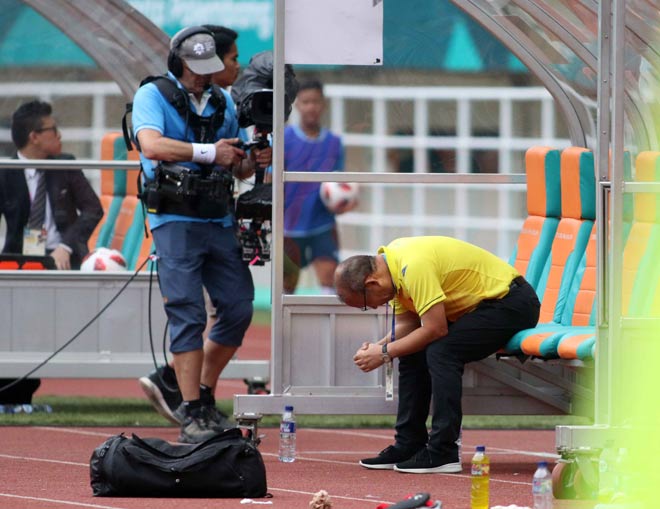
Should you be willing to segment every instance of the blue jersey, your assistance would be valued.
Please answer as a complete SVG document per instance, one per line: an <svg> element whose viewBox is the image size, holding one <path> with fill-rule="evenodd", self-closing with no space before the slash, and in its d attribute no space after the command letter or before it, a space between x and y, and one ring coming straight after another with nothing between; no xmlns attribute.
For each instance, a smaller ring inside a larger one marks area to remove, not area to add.
<svg viewBox="0 0 660 509"><path fill-rule="evenodd" d="M303 171L318 172L341 171L344 165L344 149L340 138L326 129L322 129L317 138L308 138L298 126L287 126L285 130L284 147L285 169L291 171ZM285 184L284 191L284 235L290 237L300 237L317 234L332 229L335 225L335 216L325 207L320 197L320 183L312 182L290 182Z"/></svg>
<svg viewBox="0 0 660 509"><path fill-rule="evenodd" d="M148 83L138 89L134 98L132 116L133 131L136 137L141 129L151 129L160 133L165 137L181 141L196 142L192 129L186 126L185 120L181 117L177 111L160 92L154 83ZM246 139L244 131L239 129L235 105L227 91L221 90L226 100L226 106L223 124L217 132L216 140L224 138L237 138ZM223 218L213 219L198 218L171 214L148 214L150 228L153 229L169 221L220 222L229 227L232 223L234 217L230 214ZM158 162L146 158L141 152L140 157L145 176L150 179L154 179L154 169ZM215 110L209 101L202 112L202 116L211 116ZM198 170L199 166L191 162L183 162L179 164ZM183 88L170 72L167 76L174 81L179 88ZM194 105L190 104L191 111L195 112Z"/></svg>

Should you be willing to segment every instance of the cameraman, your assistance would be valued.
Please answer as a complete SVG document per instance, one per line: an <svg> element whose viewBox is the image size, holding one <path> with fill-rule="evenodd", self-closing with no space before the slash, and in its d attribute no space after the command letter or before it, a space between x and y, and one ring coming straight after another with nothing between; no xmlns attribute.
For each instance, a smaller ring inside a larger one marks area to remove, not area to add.
<svg viewBox="0 0 660 509"><path fill-rule="evenodd" d="M241 141L235 109L229 95L218 87L211 87L211 75L224 69L222 61L217 57L213 35L204 27L189 27L175 34L170 41L167 78L180 90L188 108L183 116L155 81L144 85L135 94L132 117L134 133L139 143L146 184L153 186L156 205L148 202L149 222L157 252L160 285L170 329L170 349L183 402L173 415L181 424L180 443L200 443L231 425L216 408L213 390L222 371L241 344L252 317L254 289L250 271L243 262L234 229L235 223L230 204L230 189L227 193L227 203L216 203L201 195L194 199L212 206L196 212L196 201L178 203L166 195L159 194L159 163L180 163L191 170L191 179L224 170L241 179L251 177L257 165L265 167L270 164L270 152L250 151L249 157L235 145ZM202 286L207 289L219 315L206 343L202 341L206 318ZM216 127L218 118L222 119L220 127L209 132L208 126Z"/></svg>

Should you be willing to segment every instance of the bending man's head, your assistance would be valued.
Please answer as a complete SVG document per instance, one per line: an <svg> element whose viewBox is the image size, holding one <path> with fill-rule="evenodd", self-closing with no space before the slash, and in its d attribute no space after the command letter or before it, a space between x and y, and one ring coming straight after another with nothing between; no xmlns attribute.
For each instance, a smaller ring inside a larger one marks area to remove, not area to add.
<svg viewBox="0 0 660 509"><path fill-rule="evenodd" d="M358 255L349 258L339 264L335 270L334 279L334 284L338 298L347 305L354 307L366 307L367 279L376 273L377 269L376 260L376 256Z"/></svg>

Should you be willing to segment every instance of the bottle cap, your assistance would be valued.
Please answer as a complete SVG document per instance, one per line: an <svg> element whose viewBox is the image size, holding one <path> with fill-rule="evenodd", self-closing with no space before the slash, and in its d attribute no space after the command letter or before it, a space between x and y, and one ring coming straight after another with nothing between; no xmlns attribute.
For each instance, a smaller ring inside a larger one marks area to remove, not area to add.
<svg viewBox="0 0 660 509"><path fill-rule="evenodd" d="M476 451L479 452L485 452L485 446L481 445L477 446L476 447Z"/></svg>
<svg viewBox="0 0 660 509"><path fill-rule="evenodd" d="M536 465L540 468L547 468L548 464L547 461L541 461Z"/></svg>
<svg viewBox="0 0 660 509"><path fill-rule="evenodd" d="M293 411L294 409L295 408L291 405L286 405L285 407L285 411Z"/></svg>

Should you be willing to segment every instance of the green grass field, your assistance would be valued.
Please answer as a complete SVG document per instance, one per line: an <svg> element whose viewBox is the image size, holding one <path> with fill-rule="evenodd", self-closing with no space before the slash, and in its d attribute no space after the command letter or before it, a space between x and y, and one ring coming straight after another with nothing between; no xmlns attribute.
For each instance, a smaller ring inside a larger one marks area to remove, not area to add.
<svg viewBox="0 0 660 509"><path fill-rule="evenodd" d="M33 403L50 405L54 411L50 414L42 412L30 414L0 414L0 426L15 425L65 426L92 426L125 427L142 426L146 427L159 426L170 426L169 422L157 414L146 400L137 398L112 398L44 396L34 398ZM575 416L483 416L465 415L463 425L467 429L553 429L555 425L565 424L586 425L592 423L587 418ZM349 415L298 415L298 426L313 428L389 428L394 426L394 416ZM276 427L279 421L279 416L270 415L263 418L261 425L265 427ZM232 401L218 401L218 406L228 414L232 414Z"/></svg>

